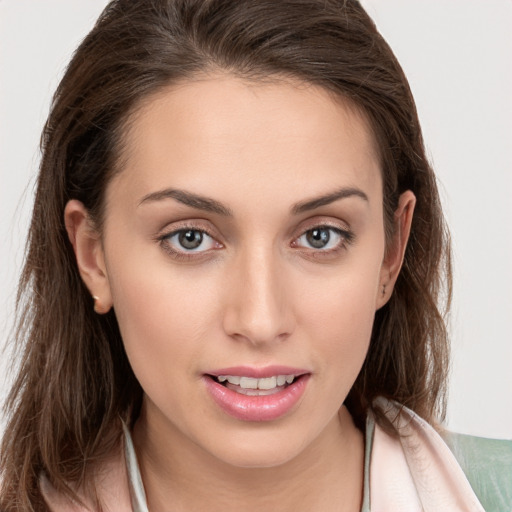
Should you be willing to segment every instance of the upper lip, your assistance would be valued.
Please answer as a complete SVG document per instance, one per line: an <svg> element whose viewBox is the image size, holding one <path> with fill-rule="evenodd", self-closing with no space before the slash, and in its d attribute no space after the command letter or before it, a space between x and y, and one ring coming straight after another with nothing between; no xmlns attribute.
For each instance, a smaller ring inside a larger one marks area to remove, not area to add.
<svg viewBox="0 0 512 512"><path fill-rule="evenodd" d="M273 365L264 367L243 366L229 367L206 372L206 375L210 375L216 377L223 375L258 378L266 378L279 375L291 375L298 376L310 373L308 370L292 367L280 365Z"/></svg>

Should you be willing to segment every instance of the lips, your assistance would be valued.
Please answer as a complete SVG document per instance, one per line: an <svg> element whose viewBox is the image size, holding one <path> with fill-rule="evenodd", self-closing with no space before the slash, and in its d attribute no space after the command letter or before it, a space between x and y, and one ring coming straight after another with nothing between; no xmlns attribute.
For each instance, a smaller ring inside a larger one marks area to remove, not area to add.
<svg viewBox="0 0 512 512"><path fill-rule="evenodd" d="M204 375L203 380L210 395L216 404L226 413L242 421L273 421L285 415L293 409L299 401L305 391L310 375L306 370L280 366L273 366L264 368L242 367L232 367L214 371Z"/></svg>

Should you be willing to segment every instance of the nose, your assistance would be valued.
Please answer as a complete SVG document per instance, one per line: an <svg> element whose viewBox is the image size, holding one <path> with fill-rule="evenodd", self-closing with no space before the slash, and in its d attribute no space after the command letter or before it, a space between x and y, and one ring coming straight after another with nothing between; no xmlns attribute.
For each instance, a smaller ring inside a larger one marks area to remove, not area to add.
<svg viewBox="0 0 512 512"><path fill-rule="evenodd" d="M286 274L278 258L271 249L261 249L250 254L239 255L234 268L230 269L230 275L227 281L227 295L223 326L226 333L233 338L246 341L256 346L266 346L283 341L290 336L294 329L295 323L291 298L291 290L286 281Z"/></svg>

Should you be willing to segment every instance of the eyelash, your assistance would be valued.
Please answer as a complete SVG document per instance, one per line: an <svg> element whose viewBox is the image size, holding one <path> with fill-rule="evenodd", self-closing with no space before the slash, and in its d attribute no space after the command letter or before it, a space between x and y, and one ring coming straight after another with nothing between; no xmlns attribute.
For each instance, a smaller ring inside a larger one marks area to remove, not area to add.
<svg viewBox="0 0 512 512"><path fill-rule="evenodd" d="M355 234L349 230L326 224L320 224L311 227L302 232L299 236L295 238L291 245L299 250L301 250L311 256L318 258L333 256L337 255L341 251L345 249L354 242ZM203 238L201 244L205 235L211 239L213 244L218 246L214 249L219 249L224 246L215 240L215 237L209 231L199 227L190 225L181 227L157 237L157 240L167 253L177 260L188 261L200 258L212 249L198 250L175 249L170 243L171 239L187 232L200 233ZM326 230L330 233L328 243L334 233L341 238L335 247L327 249L307 247L302 247L297 244L299 240L316 230Z"/></svg>

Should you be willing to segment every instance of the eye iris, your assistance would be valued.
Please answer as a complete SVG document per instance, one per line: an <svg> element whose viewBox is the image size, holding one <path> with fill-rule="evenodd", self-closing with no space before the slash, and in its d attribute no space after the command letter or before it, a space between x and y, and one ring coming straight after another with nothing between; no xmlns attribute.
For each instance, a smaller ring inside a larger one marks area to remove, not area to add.
<svg viewBox="0 0 512 512"><path fill-rule="evenodd" d="M203 240L203 236L202 232L195 230L187 230L179 233L178 238L180 245L186 249L195 249L200 246Z"/></svg>
<svg viewBox="0 0 512 512"><path fill-rule="evenodd" d="M317 248L321 248L325 246L329 242L330 238L330 234L328 229L322 228L316 228L307 232L306 237L309 244L313 247Z"/></svg>

